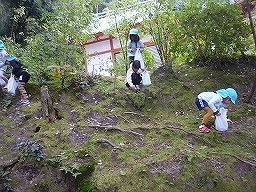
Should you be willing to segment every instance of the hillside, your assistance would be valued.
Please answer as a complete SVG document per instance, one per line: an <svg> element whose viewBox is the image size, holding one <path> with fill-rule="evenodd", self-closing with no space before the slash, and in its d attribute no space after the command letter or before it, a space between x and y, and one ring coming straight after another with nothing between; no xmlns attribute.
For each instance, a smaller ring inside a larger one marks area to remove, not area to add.
<svg viewBox="0 0 256 192"><path fill-rule="evenodd" d="M57 113L57 120L52 123L47 123L41 113L40 87L30 83L27 88L31 96L32 105L28 106L16 106L17 96L5 96L1 101L0 124L0 191L31 192L66 192L87 191L126 192L130 191L139 192L196 191L255 191L256 161L256 120L255 95L251 104L244 104L244 97L249 89L251 81L255 72L255 64L241 64L223 65L216 70L207 67L189 66L175 67L176 78L171 77L166 71L160 68L151 75L153 84L148 87L144 87L141 93L135 94L126 88L123 84L124 77L118 77L115 83L115 78L95 77L93 86L86 86L85 79L76 79L70 88L62 89L55 83L47 84ZM202 91L212 91L233 86L239 92L239 98L236 105L229 106L228 117L236 123L229 126L228 131L222 133L212 129L210 133L199 133L197 129L204 113L198 111L194 103L195 97Z"/></svg>

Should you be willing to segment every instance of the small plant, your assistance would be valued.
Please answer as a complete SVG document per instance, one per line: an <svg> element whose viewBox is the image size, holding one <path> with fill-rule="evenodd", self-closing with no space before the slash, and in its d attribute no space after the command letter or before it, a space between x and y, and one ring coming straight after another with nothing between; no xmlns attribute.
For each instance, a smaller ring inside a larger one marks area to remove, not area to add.
<svg viewBox="0 0 256 192"><path fill-rule="evenodd" d="M19 144L18 144L17 148L20 152L21 150L20 159L21 160L25 160L25 158L30 157L28 156L34 157L35 160L38 161L42 160L45 155L42 150L43 149L41 145L36 143L37 142L29 141L25 141L27 142L22 142Z"/></svg>
<svg viewBox="0 0 256 192"><path fill-rule="evenodd" d="M204 151L206 147L204 146L199 149L202 151L198 151L190 147L187 148L182 151L183 153L186 157L189 162L192 162L192 159L197 158L202 159L200 158L205 158L206 156L205 151Z"/></svg>
<svg viewBox="0 0 256 192"><path fill-rule="evenodd" d="M9 183L4 183L4 190L5 192L9 192L13 191L12 188L11 184Z"/></svg>
<svg viewBox="0 0 256 192"><path fill-rule="evenodd" d="M79 167L77 163L75 163L71 166L67 166L69 167L63 166L61 167L60 170L65 172L65 174L72 174L70 175L76 179L77 176L83 174L79 171Z"/></svg>
<svg viewBox="0 0 256 192"><path fill-rule="evenodd" d="M68 159L67 157L64 157L60 155L57 156L49 159L50 162L54 164L58 164L62 161Z"/></svg>

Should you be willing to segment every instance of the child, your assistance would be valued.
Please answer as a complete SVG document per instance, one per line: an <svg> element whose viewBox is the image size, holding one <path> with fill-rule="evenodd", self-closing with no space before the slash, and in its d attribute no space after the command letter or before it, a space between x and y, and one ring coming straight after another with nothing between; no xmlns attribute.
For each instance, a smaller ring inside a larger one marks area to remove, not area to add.
<svg viewBox="0 0 256 192"><path fill-rule="evenodd" d="M6 51L6 49L2 41L0 39L0 86L5 87L7 85L8 81L8 80L4 75L5 70L6 72L7 66L5 64L6 59L8 55Z"/></svg>
<svg viewBox="0 0 256 192"><path fill-rule="evenodd" d="M203 109L206 113L203 118L202 123L203 124L199 126L199 131L207 133L210 132L210 129L206 126L208 123L211 117L211 116L215 115L216 116L220 116L219 110L222 106L223 107L227 106L232 102L234 105L236 101L238 96L236 91L232 88L229 88L225 89L221 89L216 91L216 93L214 92L203 92L198 95L195 101L196 104L199 110L201 110Z"/></svg>
<svg viewBox="0 0 256 192"><path fill-rule="evenodd" d="M26 70L22 69L20 62L18 62L14 56L8 55L7 59L5 63L8 65L12 67L12 74L16 76L14 77L19 80L18 85L19 92L21 93L21 98L18 104L25 105L29 105L30 103L28 95L25 89L25 85L28 81L30 79L30 75Z"/></svg>
<svg viewBox="0 0 256 192"><path fill-rule="evenodd" d="M131 29L129 33L130 39L130 40L127 45L128 56L130 60L130 62L131 64L134 60L136 50L139 49L142 53L144 49L144 45L140 39L139 35L138 34L138 30L136 29Z"/></svg>
<svg viewBox="0 0 256 192"><path fill-rule="evenodd" d="M130 66L130 67L127 72L127 75L125 81L127 87L137 91L138 93L140 90L140 89L139 85L142 80L141 74L142 72L140 68L141 67L140 65L140 61L136 60L134 60Z"/></svg>

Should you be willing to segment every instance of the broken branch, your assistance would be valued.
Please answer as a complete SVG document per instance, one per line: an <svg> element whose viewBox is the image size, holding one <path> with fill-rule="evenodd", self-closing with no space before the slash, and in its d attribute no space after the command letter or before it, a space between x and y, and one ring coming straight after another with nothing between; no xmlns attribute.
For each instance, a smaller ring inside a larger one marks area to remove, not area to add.
<svg viewBox="0 0 256 192"><path fill-rule="evenodd" d="M241 158L236 155L228 153L220 153L214 152L210 152L208 153L212 154L227 155L233 157L242 162L250 165L256 167L256 164L250 162Z"/></svg>
<svg viewBox="0 0 256 192"><path fill-rule="evenodd" d="M95 128L103 130L108 131L116 130L127 134L132 134L136 136L141 136L139 137L143 136L142 134L132 131L122 129L110 126L102 126L92 125L87 127Z"/></svg>
<svg viewBox="0 0 256 192"><path fill-rule="evenodd" d="M113 144L113 143L106 139L103 139L99 140L99 139L95 142L99 143L108 144L110 146L115 149L119 149L119 150L123 151L125 150L121 147L119 147Z"/></svg>
<svg viewBox="0 0 256 192"><path fill-rule="evenodd" d="M172 126L171 127L170 125L166 127L173 130L180 130L188 134L193 135L198 138L202 140L206 143L210 145L211 146L213 146L213 144L203 137L200 136L196 133L191 132L187 131L180 127L176 127Z"/></svg>

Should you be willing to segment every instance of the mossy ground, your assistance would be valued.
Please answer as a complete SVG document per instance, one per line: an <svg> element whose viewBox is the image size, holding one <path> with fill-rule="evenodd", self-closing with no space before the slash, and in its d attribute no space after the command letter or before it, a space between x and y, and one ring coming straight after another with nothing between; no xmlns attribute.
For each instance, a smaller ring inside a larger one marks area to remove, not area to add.
<svg viewBox="0 0 256 192"><path fill-rule="evenodd" d="M94 85L83 88L76 86L62 89L55 84L48 85L59 118L53 123L47 123L41 117L40 88L35 85L29 84L28 91L31 95L32 105L27 107L14 105L16 98L11 97L5 98L6 107L1 110L0 143L1 165L11 165L7 168L0 170L2 175L0 178L3 183L11 184L11 188L15 191L80 191L118 191L122 192L135 191L142 192L181 191L251 191L255 189L256 163L255 96L252 100L252 105L244 104L242 94L247 92L250 85L251 70L242 66L229 67L224 70L211 70L205 67L183 66L175 69L177 78L171 78L164 73L156 76L152 74L152 85L143 88L141 93L136 94L126 88L122 76L116 79L99 77L94 80ZM203 113L198 111L194 103L194 99L200 92L211 91L232 86L239 92L239 98L237 104L230 107L227 115L236 122L224 134L213 130L208 134L197 133L197 128L201 121ZM44 159L38 162L28 155L27 159L11 164L10 161L22 154L14 148L20 143L29 140L33 141L43 146ZM19 172L24 175L19 177Z"/></svg>

